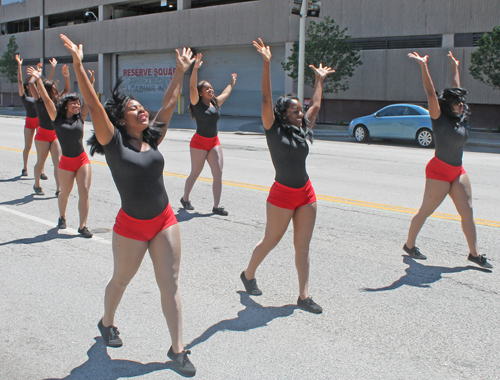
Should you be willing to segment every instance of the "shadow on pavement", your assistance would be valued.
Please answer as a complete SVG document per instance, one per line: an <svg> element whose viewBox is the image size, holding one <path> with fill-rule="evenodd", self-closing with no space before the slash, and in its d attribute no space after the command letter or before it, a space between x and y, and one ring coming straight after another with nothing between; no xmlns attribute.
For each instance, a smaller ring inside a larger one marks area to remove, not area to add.
<svg viewBox="0 0 500 380"><path fill-rule="evenodd" d="M362 288L361 291L374 292L392 290L396 289L404 285L423 288L430 288L430 284L434 283L442 279L442 274L461 272L467 270L475 270L489 273L493 272L490 270L468 265L464 267L457 267L451 268L436 266L428 266L421 264L410 257L403 254L403 262L410 266L405 270L406 274L394 282L390 285L380 288Z"/></svg>
<svg viewBox="0 0 500 380"><path fill-rule="evenodd" d="M20 175L15 177L6 179L0 179L0 183L9 182L26 181L34 181L34 179L29 177L23 177Z"/></svg>
<svg viewBox="0 0 500 380"><path fill-rule="evenodd" d="M194 218L205 217L209 217L216 214L211 213L203 214L202 214L198 212L187 212L185 209L181 208L177 211L176 217L178 222L181 222L188 221Z"/></svg>
<svg viewBox="0 0 500 380"><path fill-rule="evenodd" d="M46 234L39 235L34 237L26 238L22 238L6 242L0 243L0 246L8 245L13 244L31 244L44 242L49 241L55 239L68 239L79 238L79 235L74 235L58 234L58 229L59 228L55 227L49 230L48 230Z"/></svg>
<svg viewBox="0 0 500 380"><path fill-rule="evenodd" d="M27 204L36 200L50 200L54 198L55 197L38 197L38 195L35 199L35 194L33 193L28 195L27 195L22 198L15 199L10 201L0 202L0 205L22 205Z"/></svg>
<svg viewBox="0 0 500 380"><path fill-rule="evenodd" d="M109 380L115 380L123 378L127 378L145 375L152 372L167 369L173 369L173 363L170 361L166 363L155 362L144 364L135 361L116 359L111 359L108 354L106 347L101 337L95 337L96 343L87 351L88 361L73 369L68 376L61 378L47 378L43 380L60 380L64 379L71 380L75 380L79 379L86 380L90 379Z"/></svg>
<svg viewBox="0 0 500 380"><path fill-rule="evenodd" d="M277 318L286 317L292 315L295 309L298 309L298 306L290 304L279 307L264 307L257 303L244 291L240 291L236 292L240 295L240 301L246 308L238 312L238 317L231 319L223 320L211 326L202 334L187 345L185 349L189 349L199 344L204 342L220 331L246 331L265 326L271 321Z"/></svg>

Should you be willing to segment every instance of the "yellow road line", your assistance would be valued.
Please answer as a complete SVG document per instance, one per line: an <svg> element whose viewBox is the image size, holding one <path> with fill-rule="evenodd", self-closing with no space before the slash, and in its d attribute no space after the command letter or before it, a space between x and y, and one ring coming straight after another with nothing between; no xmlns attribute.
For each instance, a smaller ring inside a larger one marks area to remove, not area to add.
<svg viewBox="0 0 500 380"><path fill-rule="evenodd" d="M362 207L408 214L414 214L418 211L417 209L371 202L317 194L316 196L318 200ZM223 180L222 182L224 185L236 187L256 190L268 192L270 187L258 185L239 182ZM458 221L462 219L457 215L436 212L431 215L432 218L447 220ZM500 221L495 221L476 218L474 219L477 225L481 225L500 228ZM164 171L163 174L170 177L185 178L189 177L186 174ZM198 180L204 182L213 182L212 178L204 177L198 177ZM99 165L107 166L106 162L91 160L90 163ZM0 147L0 149L18 152L22 152L22 150L13 148ZM33 151L29 153L35 154Z"/></svg>

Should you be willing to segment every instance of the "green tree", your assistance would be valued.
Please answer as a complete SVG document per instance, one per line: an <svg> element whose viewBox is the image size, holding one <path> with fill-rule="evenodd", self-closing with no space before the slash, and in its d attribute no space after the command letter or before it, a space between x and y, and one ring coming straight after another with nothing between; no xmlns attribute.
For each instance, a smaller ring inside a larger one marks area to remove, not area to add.
<svg viewBox="0 0 500 380"><path fill-rule="evenodd" d="M305 59L306 67L304 73L304 82L310 86L314 86L315 75L313 70L307 66L311 64L317 67L321 63L334 69L336 72L326 77L324 84L324 93L336 93L349 89L348 78L353 76L355 68L363 63L361 62L359 51L354 44L348 42L350 36L346 34L347 28L340 30L340 28L331 17L327 16L322 22L311 22L307 30L307 39L305 47ZM292 50L292 54L288 57L287 62L282 62L283 67L291 78L297 80L298 76L298 54L299 48L298 44L294 44Z"/></svg>
<svg viewBox="0 0 500 380"><path fill-rule="evenodd" d="M476 79L496 89L500 89L500 26L498 26L493 29L492 33L486 33L479 39L477 48L471 55L471 65L469 68L471 75Z"/></svg>
<svg viewBox="0 0 500 380"><path fill-rule="evenodd" d="M12 105L14 102L13 95L14 89L13 83L17 83L17 62L15 57L18 52L18 46L16 42L15 36L11 36L7 45L7 49L3 54L0 60L0 75L9 83L11 83L11 95Z"/></svg>

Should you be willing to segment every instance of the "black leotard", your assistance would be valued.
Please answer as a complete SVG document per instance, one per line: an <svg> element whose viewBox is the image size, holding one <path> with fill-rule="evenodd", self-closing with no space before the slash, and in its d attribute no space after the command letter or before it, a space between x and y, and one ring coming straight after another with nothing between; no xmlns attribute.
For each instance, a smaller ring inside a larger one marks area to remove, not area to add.
<svg viewBox="0 0 500 380"><path fill-rule="evenodd" d="M70 157L72 158L77 157L84 152L83 143L83 123L79 114L76 120L72 120L64 118L58 116L53 122L54 128L62 150L62 154L66 157Z"/></svg>
<svg viewBox="0 0 500 380"><path fill-rule="evenodd" d="M450 118L442 112L440 116L437 120L432 119L432 124L435 143L435 156L442 161L453 166L461 166L462 162L463 150L469 136L469 127L467 123L460 123Z"/></svg>
<svg viewBox="0 0 500 380"><path fill-rule="evenodd" d="M103 146L105 154L106 160L109 166L117 188L120 194L123 211L130 216L137 219L146 220L151 219L162 213L167 206L169 201L164 185L163 178L164 159L162 155L158 150L151 148L147 151L139 151L130 144L127 138L123 137L121 133L115 128L113 137L109 143Z"/></svg>
<svg viewBox="0 0 500 380"><path fill-rule="evenodd" d="M22 102L24 107L26 111L26 116L30 118L38 118L35 106L35 101L33 97L29 97L24 94L21 97Z"/></svg>
<svg viewBox="0 0 500 380"><path fill-rule="evenodd" d="M39 121L39 126L44 129L49 130L54 130L54 126L49 116L42 98L39 98L39 99L35 101L35 105L37 114Z"/></svg>
<svg viewBox="0 0 500 380"><path fill-rule="evenodd" d="M220 113L219 109L212 104L208 106L200 100L195 105L191 105L194 117L196 121L197 127L196 133L203 137L212 138L217 136L217 123L220 117Z"/></svg>
<svg viewBox="0 0 500 380"><path fill-rule="evenodd" d="M267 143L269 148L272 160L276 173L275 180L282 185L293 188L300 188L306 185L309 177L306 171L305 161L309 152L309 147L306 141L302 142L298 141L293 135L282 127L275 121L271 128L265 131Z"/></svg>

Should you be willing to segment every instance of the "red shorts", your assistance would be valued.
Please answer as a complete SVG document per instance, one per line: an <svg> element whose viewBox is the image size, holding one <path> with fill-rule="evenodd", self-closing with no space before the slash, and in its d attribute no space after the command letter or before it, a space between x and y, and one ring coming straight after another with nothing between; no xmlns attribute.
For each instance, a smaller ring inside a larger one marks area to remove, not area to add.
<svg viewBox="0 0 500 380"><path fill-rule="evenodd" d="M456 179L462 175L466 173L466 172L462 165L460 166L454 166L447 164L441 160L434 156L428 163L426 167L426 178L444 181L451 183Z"/></svg>
<svg viewBox="0 0 500 380"><path fill-rule="evenodd" d="M26 117L25 124L25 128L34 130L38 128L39 126L38 116L34 118Z"/></svg>
<svg viewBox="0 0 500 380"><path fill-rule="evenodd" d="M220 145L220 142L218 136L212 138L208 138L200 136L199 134L195 133L192 138L190 143L190 147L193 148L202 150L209 151L216 146Z"/></svg>
<svg viewBox="0 0 500 380"><path fill-rule="evenodd" d="M38 128L35 136L35 140L48 142L50 143L56 140L57 138L56 134L54 130L49 130L39 127L41 128Z"/></svg>
<svg viewBox="0 0 500 380"><path fill-rule="evenodd" d="M301 206L316 202L316 196L310 180L309 179L305 186L297 189L285 186L275 181L271 188L267 201L268 202L278 207L293 210Z"/></svg>
<svg viewBox="0 0 500 380"><path fill-rule="evenodd" d="M90 164L90 162L86 152L85 151L76 157L67 157L63 155L62 155L58 166L59 168L60 169L75 172L81 167L86 164Z"/></svg>
<svg viewBox="0 0 500 380"><path fill-rule="evenodd" d="M177 223L177 220L169 203L164 211L155 218L147 220L142 220L134 218L128 215L121 208L116 218L113 230L116 233L127 238L142 241L149 241L154 238L156 234L169 227Z"/></svg>

